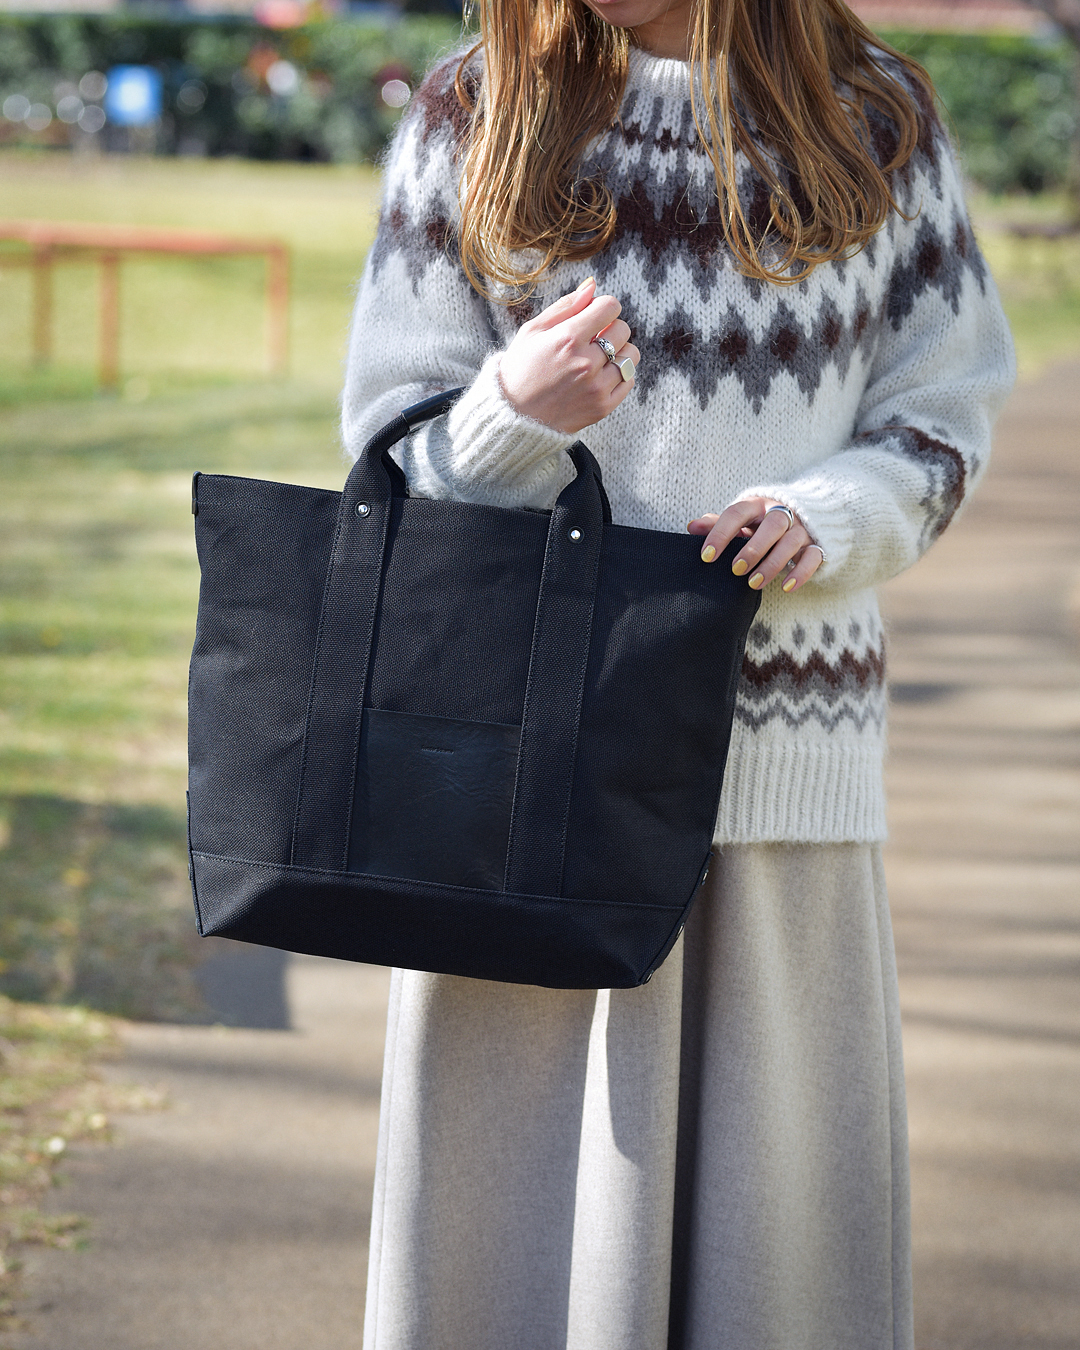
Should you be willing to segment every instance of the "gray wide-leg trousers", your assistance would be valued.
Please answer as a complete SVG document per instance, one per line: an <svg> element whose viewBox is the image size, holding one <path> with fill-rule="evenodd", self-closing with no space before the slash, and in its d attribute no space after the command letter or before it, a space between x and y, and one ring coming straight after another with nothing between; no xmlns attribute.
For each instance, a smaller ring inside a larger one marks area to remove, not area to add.
<svg viewBox="0 0 1080 1350"><path fill-rule="evenodd" d="M767 844L727 847L715 863L681 941L648 986L628 991L554 991L398 971L393 977L388 1028L364 1343L365 1350L912 1350L907 1137L895 964L880 853L876 846Z"/></svg>

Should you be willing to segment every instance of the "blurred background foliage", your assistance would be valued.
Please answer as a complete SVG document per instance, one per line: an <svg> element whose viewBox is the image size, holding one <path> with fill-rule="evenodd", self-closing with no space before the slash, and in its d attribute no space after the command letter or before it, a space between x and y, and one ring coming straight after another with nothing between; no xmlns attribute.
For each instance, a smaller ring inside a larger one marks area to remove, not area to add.
<svg viewBox="0 0 1080 1350"><path fill-rule="evenodd" d="M55 109L58 90L76 89L85 73L127 63L150 64L161 70L166 106L155 140L161 152L353 163L377 158L399 114L382 93L393 80L414 87L432 61L460 41L460 23L448 15L410 14L393 23L330 18L278 33L242 19L220 19L212 23L120 14L0 16L0 102L15 93ZM882 36L927 66L964 152L966 170L976 183L993 193L1054 191L1068 184L1077 116L1075 51L1064 39L988 34L911 33L887 30ZM17 143L64 145L80 141L79 127L56 120L40 131L0 123L2 135Z"/></svg>
<svg viewBox="0 0 1080 1350"><path fill-rule="evenodd" d="M90 265L63 266L55 272L53 364L39 369L31 364L29 270L0 269L0 628L0 991L24 999L78 1002L137 1017L206 1021L186 868L184 813L185 680L199 586L189 507L191 472L213 470L338 488L344 476L335 423L353 288L374 232L380 182L373 164L398 114L383 92L415 87L428 63L460 41L456 20L418 13L391 24L328 19L281 32L232 19L201 23L122 14L0 16L0 103L17 94L54 112L88 74L122 63L152 63L164 76L165 113L143 155L120 135L88 133L55 115L41 130L0 119L4 216L170 226L279 237L292 249L291 372L285 380L264 377L262 262L256 258L146 258L124 261L121 288L123 378L116 397L95 392L97 276ZM1056 229L1072 219L1070 149L1076 114L1073 50L1061 41L1021 37L886 34L930 69L952 121L971 182L974 220L1015 329L1023 372L1080 349L1080 237Z"/></svg>
<svg viewBox="0 0 1080 1350"><path fill-rule="evenodd" d="M400 112L382 93L393 80L413 87L436 57L460 41L461 21L438 15L406 15L395 23L328 20L277 32L243 19L221 19L212 23L117 14L0 16L0 102L14 94L55 109L60 97L73 97L86 73L125 64L154 65L163 75L164 113L154 139L161 152L353 163L378 156ZM0 125L8 140L23 144L77 145L86 138L77 126L57 119L36 133L19 124Z"/></svg>
<svg viewBox="0 0 1080 1350"><path fill-rule="evenodd" d="M889 31L882 36L921 63L931 76L959 144L967 174L979 186L992 193L1039 193L1064 188L1071 183L1073 144L1077 129L1076 50L1066 40L996 34L908 33Z"/></svg>

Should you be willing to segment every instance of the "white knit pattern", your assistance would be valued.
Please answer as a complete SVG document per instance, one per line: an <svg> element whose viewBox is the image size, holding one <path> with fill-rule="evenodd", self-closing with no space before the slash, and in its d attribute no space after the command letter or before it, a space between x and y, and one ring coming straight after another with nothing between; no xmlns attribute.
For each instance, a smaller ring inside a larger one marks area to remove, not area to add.
<svg viewBox="0 0 1080 1350"><path fill-rule="evenodd" d="M463 116L451 89L453 61L432 72L404 119L388 159L380 229L360 286L351 337L343 409L343 439L350 455L404 406L440 388L468 387L452 413L409 438L401 458L416 495L548 507L573 472L563 451L570 437L516 413L497 380L500 355L523 320L594 273L601 292L617 295L643 357L635 390L614 413L582 434L600 463L617 523L681 532L690 518L749 495L768 495L788 504L822 545L828 561L812 582L790 597L770 586L748 643L716 836L719 843L877 841L886 833L881 767L885 744L884 641L873 587L913 563L947 524L985 468L992 422L1014 378L1012 346L996 293L971 234L952 150L938 127L895 185L909 221L896 214L861 253L844 262L821 265L795 286L766 285L740 275L720 235L711 164L701 150L689 112L687 66L634 51L619 124L589 147L585 169L603 175L619 204L619 227L609 247L583 264L561 266L549 274L529 306L484 301L471 289L456 258L457 183L454 151Z"/></svg>

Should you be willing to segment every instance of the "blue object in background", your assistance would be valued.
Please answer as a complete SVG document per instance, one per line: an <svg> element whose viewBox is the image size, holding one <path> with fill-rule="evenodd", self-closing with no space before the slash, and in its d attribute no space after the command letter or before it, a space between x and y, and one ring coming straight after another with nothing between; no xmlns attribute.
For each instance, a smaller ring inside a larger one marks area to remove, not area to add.
<svg viewBox="0 0 1080 1350"><path fill-rule="evenodd" d="M122 65L109 70L107 76L108 81L104 102L104 109L109 121L118 126L143 126L154 122L160 117L162 109L162 76L156 69L148 66Z"/></svg>

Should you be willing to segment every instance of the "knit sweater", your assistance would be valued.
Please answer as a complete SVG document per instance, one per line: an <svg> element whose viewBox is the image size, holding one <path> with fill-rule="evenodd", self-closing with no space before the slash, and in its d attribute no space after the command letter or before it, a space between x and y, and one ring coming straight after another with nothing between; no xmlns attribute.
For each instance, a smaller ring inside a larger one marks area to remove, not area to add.
<svg viewBox="0 0 1080 1350"><path fill-rule="evenodd" d="M947 135L930 115L914 157L892 186L904 214L894 213L860 253L819 267L794 285L767 284L741 274L723 238L713 171L693 125L687 64L633 50L619 121L587 148L582 170L602 177L618 202L617 228L609 246L585 262L554 267L528 304L482 299L468 283L456 254L458 148L469 123L452 89L458 57L435 68L411 102L388 155L380 225L358 290L343 399L343 440L349 455L403 407L441 388L468 387L452 412L411 436L401 456L414 495L547 508L573 472L563 450L573 438L518 413L505 397L498 378L500 356L522 322L590 275L619 301L642 357L634 390L613 413L581 434L600 462L616 523L681 532L690 519L754 494L776 498L796 512L828 560L805 586L786 596L776 582L766 590L748 641L716 834L718 843L876 841L886 835L882 774L886 711L884 635L874 587L913 563L947 525L986 466L992 421L1014 379L1012 345L998 299L967 219L959 174ZM744 161L740 185L752 207L760 186ZM876 149L888 156L889 126L874 122Z"/></svg>

